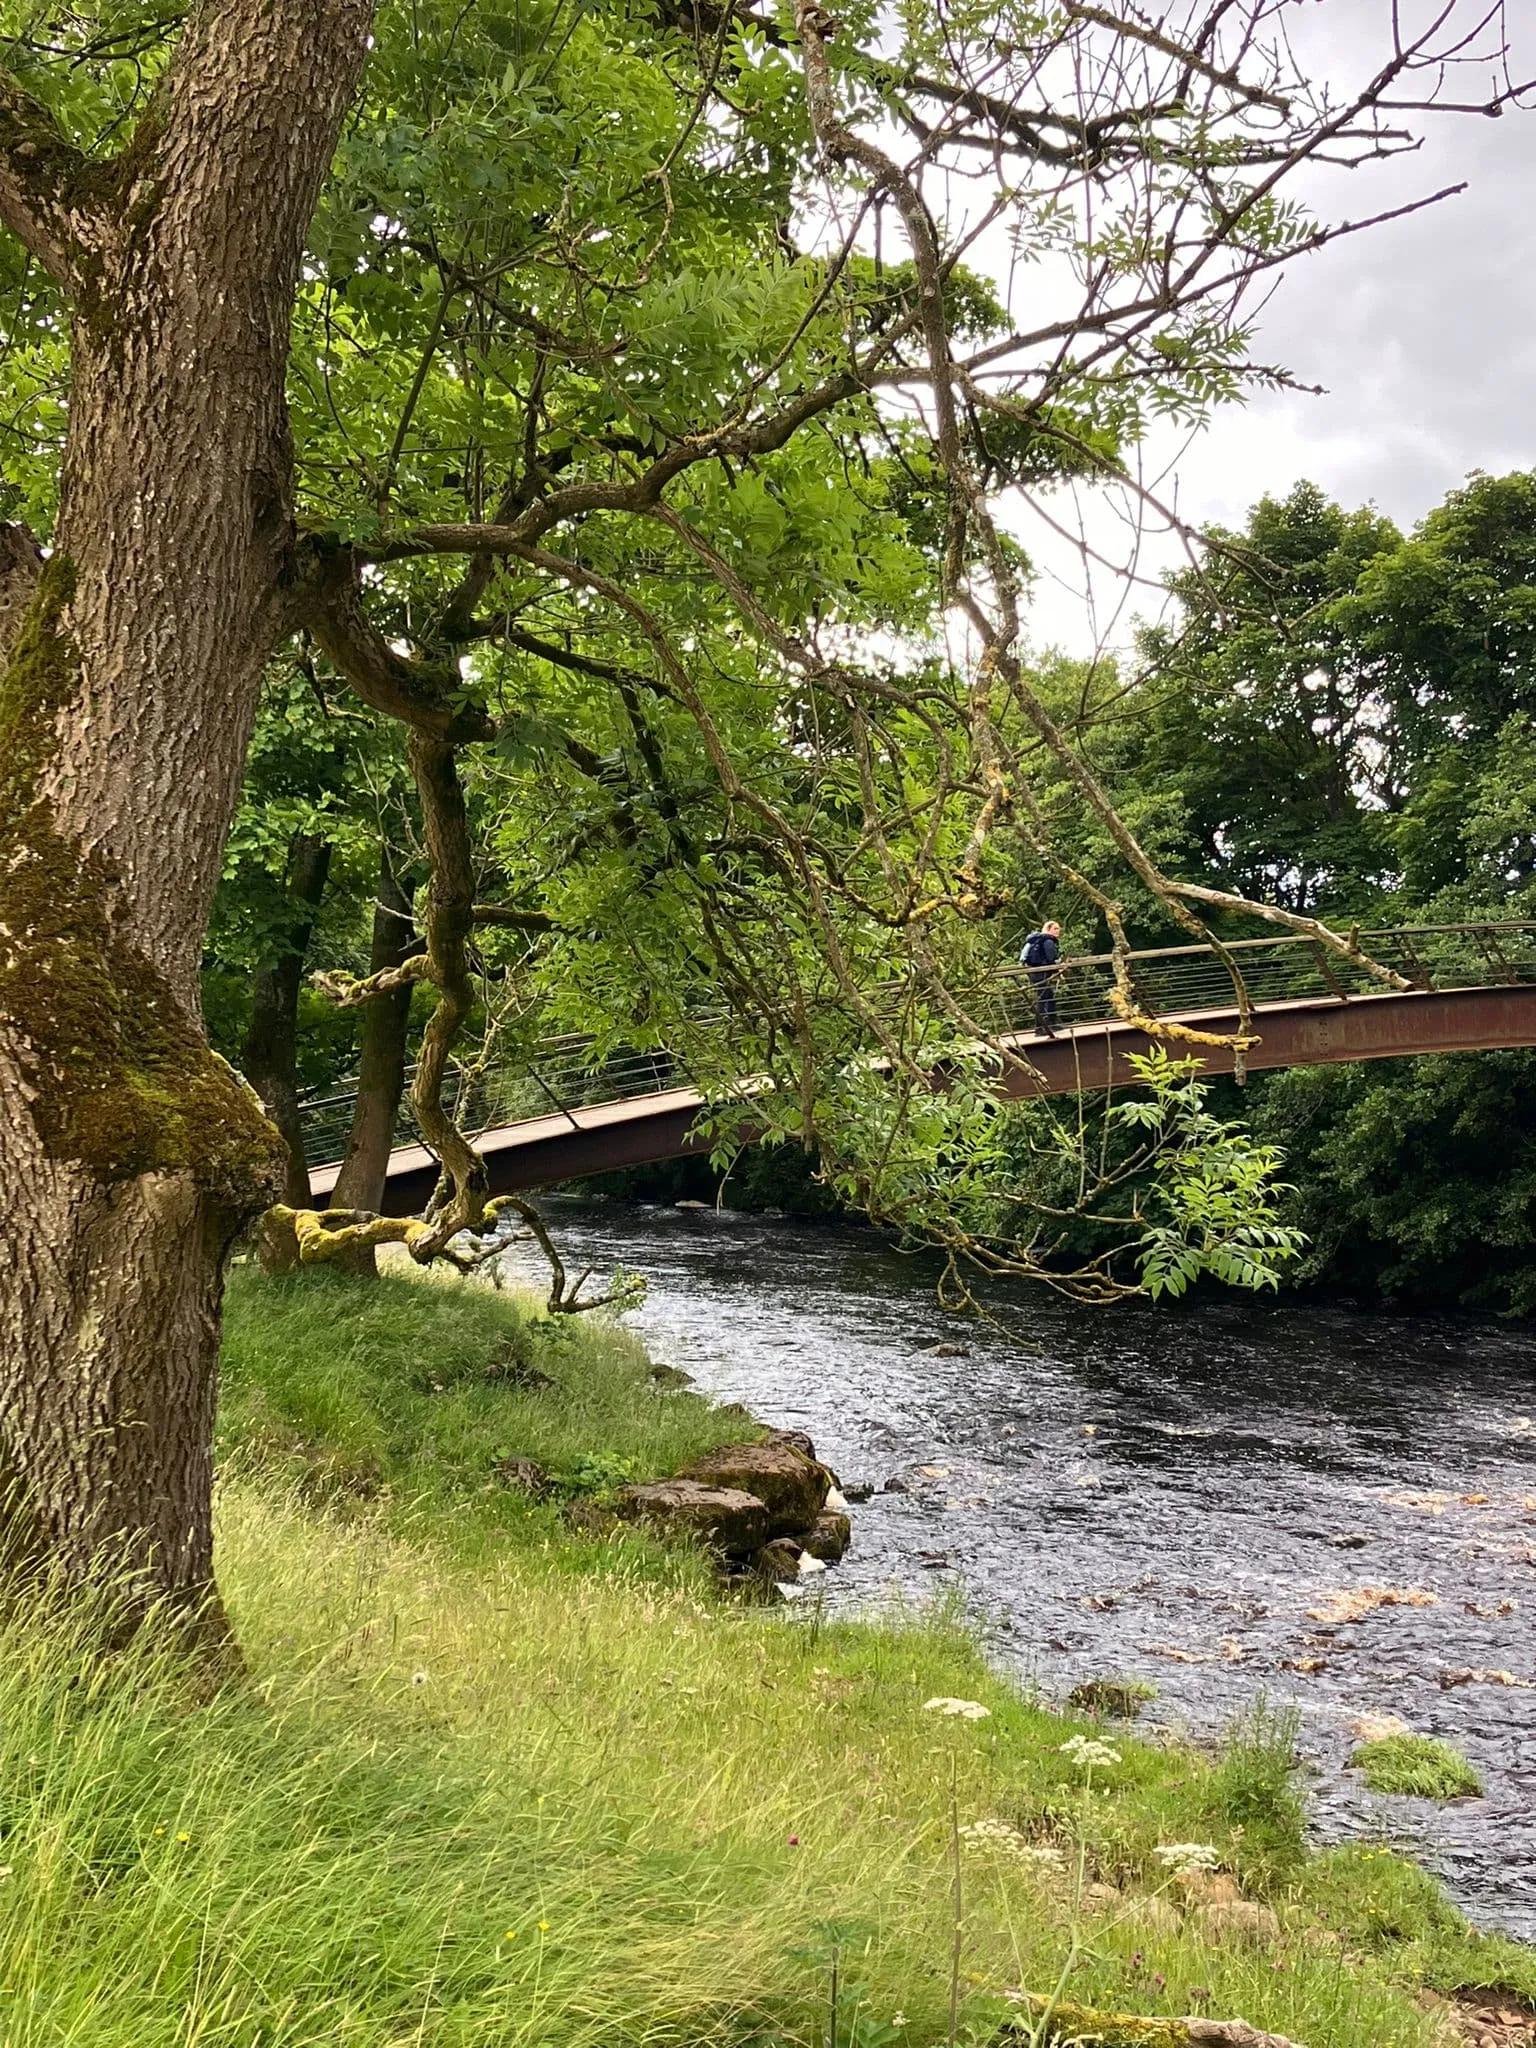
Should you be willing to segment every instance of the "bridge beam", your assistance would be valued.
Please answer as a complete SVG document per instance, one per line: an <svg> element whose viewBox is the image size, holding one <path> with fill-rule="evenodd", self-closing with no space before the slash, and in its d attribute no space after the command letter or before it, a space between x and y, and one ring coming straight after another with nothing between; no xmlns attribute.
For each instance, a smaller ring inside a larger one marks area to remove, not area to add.
<svg viewBox="0 0 1536 2048"><path fill-rule="evenodd" d="M1536 1046L1536 983L1440 991L1385 992L1348 999L1316 998L1263 1006L1254 1013L1259 1042L1248 1049L1248 1070L1340 1063L1414 1055ZM1159 1040L1117 1021L1078 1025L1048 1041L1030 1033L1003 1040L1026 1057L1039 1078L1009 1073L1002 1091L1012 1097L1050 1095L1135 1085L1129 1058L1148 1052L1155 1041L1174 1053L1198 1054L1209 1075L1231 1074L1235 1063L1232 1050ZM1239 1021L1235 1008L1182 1013L1172 1020L1217 1035L1236 1035Z"/></svg>
<svg viewBox="0 0 1536 2048"><path fill-rule="evenodd" d="M1247 1052L1249 1070L1452 1052L1536 1046L1536 983L1315 999L1265 1005L1255 1015L1260 1040ZM691 1134L703 1101L692 1089L677 1090L554 1113L485 1132L477 1139L495 1193L521 1192L630 1167L658 1163L709 1149ZM1032 1074L1010 1073L1002 1087L1011 1098L1061 1094L1135 1085L1128 1058L1151 1049L1151 1037L1120 1022L1075 1025L1054 1039L1018 1033L1003 1041L1028 1059ZM384 1209L391 1215L419 1214L435 1185L438 1165L425 1147L401 1147L391 1158ZM1186 1012L1171 1020L1217 1034L1237 1031L1237 1012L1228 1009ZM1211 1075L1232 1072L1231 1050L1194 1046ZM311 1176L313 1199L327 1200L339 1169L329 1165ZM1162 1040L1175 1054L1187 1048Z"/></svg>

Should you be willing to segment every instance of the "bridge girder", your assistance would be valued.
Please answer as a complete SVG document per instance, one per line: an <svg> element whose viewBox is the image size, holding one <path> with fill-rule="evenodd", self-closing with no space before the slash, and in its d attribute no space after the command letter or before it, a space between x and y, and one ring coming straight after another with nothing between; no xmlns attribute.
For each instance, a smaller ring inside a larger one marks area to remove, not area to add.
<svg viewBox="0 0 1536 2048"><path fill-rule="evenodd" d="M1304 999L1265 1005L1254 1012L1260 1040L1247 1051L1249 1070L1536 1045L1536 983ZM477 1140L495 1193L523 1192L570 1180L686 1156L708 1149L693 1134L703 1099L687 1088L561 1111L486 1131ZM1155 1043L1146 1032L1112 1020L1074 1025L1053 1039L1020 1032L1003 1041L1029 1060L1031 1075L1010 1071L1000 1088L1010 1098L1094 1091L1135 1085L1128 1059ZM393 1153L384 1208L393 1216L419 1213L438 1177L436 1161L423 1146L411 1146ZM1230 1008L1187 1012L1169 1020L1217 1034L1236 1033L1238 1014ZM1229 1048L1182 1045L1176 1040L1158 1040L1174 1052L1195 1051L1211 1074L1231 1073L1235 1057ZM339 1169L330 1165L312 1174L313 1198L327 1199Z"/></svg>

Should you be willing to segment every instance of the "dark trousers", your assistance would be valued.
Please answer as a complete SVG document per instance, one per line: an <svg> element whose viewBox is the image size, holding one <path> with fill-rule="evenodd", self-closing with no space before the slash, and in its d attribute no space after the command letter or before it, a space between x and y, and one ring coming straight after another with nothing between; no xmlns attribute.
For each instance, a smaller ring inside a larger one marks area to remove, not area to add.
<svg viewBox="0 0 1536 2048"><path fill-rule="evenodd" d="M1056 1002L1056 974L1054 969L1037 969L1028 971L1034 994L1037 1027L1043 1031L1055 1031L1057 1023Z"/></svg>

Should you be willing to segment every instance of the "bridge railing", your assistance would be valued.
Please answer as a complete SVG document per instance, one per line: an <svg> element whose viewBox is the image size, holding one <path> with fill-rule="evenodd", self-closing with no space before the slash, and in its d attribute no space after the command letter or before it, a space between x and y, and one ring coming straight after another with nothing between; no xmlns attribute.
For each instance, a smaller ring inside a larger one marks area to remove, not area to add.
<svg viewBox="0 0 1536 2048"><path fill-rule="evenodd" d="M1536 981L1536 921L1509 921L1400 927L1360 932L1360 946L1373 960L1401 975L1413 988L1428 989ZM1288 934L1227 942L1254 1005L1305 1000L1346 1000L1387 991L1366 969L1306 935ZM1132 983L1144 1010L1156 1017L1235 1007L1233 984L1223 960L1202 944L1137 951L1131 959ZM1070 1024L1105 1020L1115 1014L1109 996L1114 982L1111 954L1064 959L1049 979L1059 1023ZM995 975L993 1000L981 1019L996 1029L1030 1030L1036 1014L1036 978L1020 965Z"/></svg>
<svg viewBox="0 0 1536 2048"><path fill-rule="evenodd" d="M544 1115L690 1085L680 1058L663 1048L600 1053L588 1034L559 1034L539 1038L519 1062L476 1064L449 1082L444 1098L469 1133ZM1407 926L1360 932L1361 949L1419 989L1536 983L1536 921ZM1364 968L1305 935L1287 934L1229 941L1254 1006L1308 1000L1342 1002L1387 992ZM1231 975L1207 946L1193 944L1139 951L1132 956L1133 986L1148 1015L1180 1016L1235 1008ZM1050 976L1058 1028L1111 1020L1112 956L1104 954L1064 958ZM1036 1026L1038 994L1030 969L1010 965L964 996L967 1011L993 1033L1030 1032ZM307 1154L312 1162L340 1159L346 1147L356 1090L353 1083L305 1101L301 1109ZM408 1110L402 1110L396 1143L410 1143L416 1133Z"/></svg>

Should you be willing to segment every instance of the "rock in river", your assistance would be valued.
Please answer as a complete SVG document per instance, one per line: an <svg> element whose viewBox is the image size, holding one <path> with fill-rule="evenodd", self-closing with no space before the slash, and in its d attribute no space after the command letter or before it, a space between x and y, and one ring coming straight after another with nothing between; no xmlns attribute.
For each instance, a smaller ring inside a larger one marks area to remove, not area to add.
<svg viewBox="0 0 1536 2048"><path fill-rule="evenodd" d="M805 1550L814 1558L826 1563L838 1563L848 1549L851 1539L851 1522L846 1513L828 1508L822 1511L803 1540Z"/></svg>

